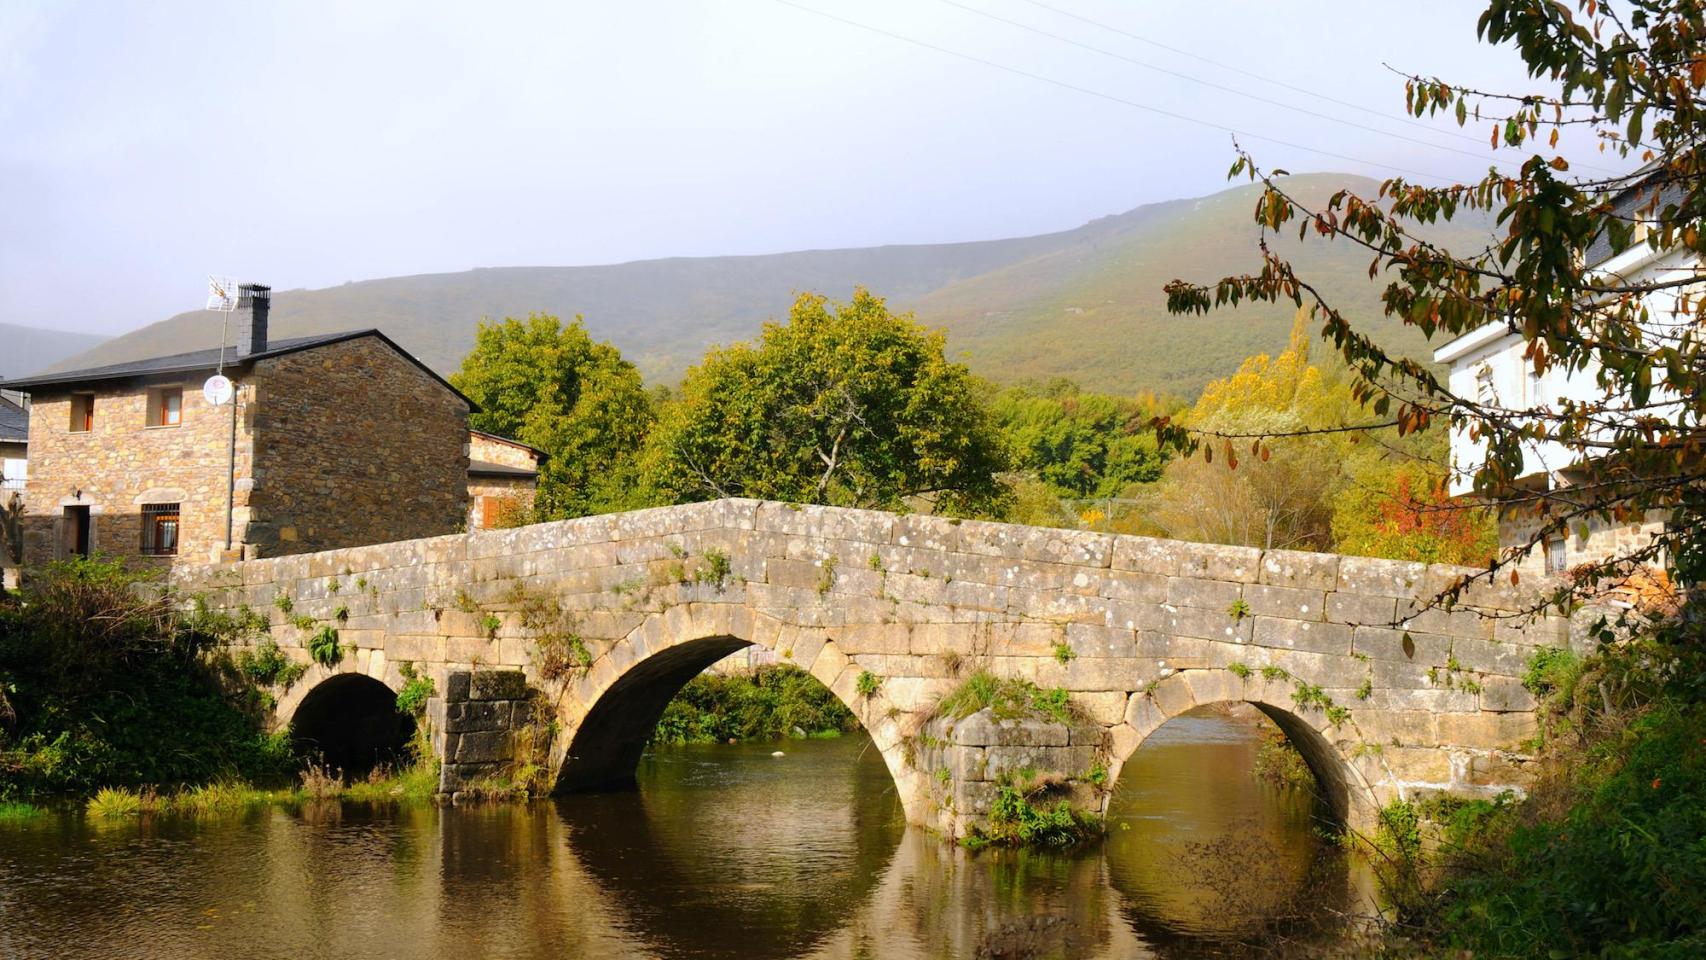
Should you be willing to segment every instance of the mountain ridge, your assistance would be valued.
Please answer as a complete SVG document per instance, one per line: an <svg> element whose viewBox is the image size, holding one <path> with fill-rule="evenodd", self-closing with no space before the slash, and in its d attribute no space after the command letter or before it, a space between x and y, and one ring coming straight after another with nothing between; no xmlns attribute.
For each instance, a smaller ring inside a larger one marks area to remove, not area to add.
<svg viewBox="0 0 1706 960"><path fill-rule="evenodd" d="M1244 356L1282 346L1292 310L1265 304L1197 319L1168 316L1161 287L1175 277L1207 281L1257 265L1257 231L1250 218L1256 187L1245 185L1203 197L1158 201L1043 235L940 244L896 244L707 257L674 257L585 266L496 266L353 281L335 287L273 291L272 333L284 338L377 326L436 370L452 372L472 345L477 321L538 312L584 316L589 334L613 342L653 382L673 382L712 345L752 338L765 320L784 316L796 292L815 291L843 300L862 285L930 326L945 328L951 354L996 381L1067 375L1091 388L1126 393L1144 389L1188 393L1235 368ZM217 343L218 327L196 310L160 321L58 363L52 369L70 369ZM1277 239L1304 269L1326 274L1328 288L1346 291L1359 311L1378 307L1378 287L1366 279L1366 254ZM1373 181L1345 174L1306 174L1290 178L1295 190L1316 199L1341 186L1372 187ZM1419 350L1421 339L1394 328L1401 350Z"/></svg>

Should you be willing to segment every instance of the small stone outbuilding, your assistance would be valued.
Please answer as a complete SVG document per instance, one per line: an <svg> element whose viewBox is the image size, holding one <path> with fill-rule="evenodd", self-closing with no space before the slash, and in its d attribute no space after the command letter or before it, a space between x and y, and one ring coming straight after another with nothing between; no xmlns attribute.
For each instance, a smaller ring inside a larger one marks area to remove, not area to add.
<svg viewBox="0 0 1706 960"><path fill-rule="evenodd" d="M270 289L246 284L236 315L236 348L216 348L8 381L7 388L29 393L30 475L25 519L26 567L77 554L98 554L165 564L294 554L459 532L466 522L470 400L380 331L372 329L271 341L266 330ZM202 387L218 371L235 386L232 401L215 405Z"/></svg>
<svg viewBox="0 0 1706 960"><path fill-rule="evenodd" d="M547 456L543 451L511 439L481 431L470 431L468 482L469 506L468 530L480 530L514 525L530 517L537 489L539 470Z"/></svg>

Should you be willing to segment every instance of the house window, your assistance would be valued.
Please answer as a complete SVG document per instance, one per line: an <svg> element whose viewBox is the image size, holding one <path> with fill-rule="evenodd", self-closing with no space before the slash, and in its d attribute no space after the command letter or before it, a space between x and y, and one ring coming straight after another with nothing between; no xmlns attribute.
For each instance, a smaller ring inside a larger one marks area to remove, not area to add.
<svg viewBox="0 0 1706 960"><path fill-rule="evenodd" d="M1551 574L1560 574L1565 572L1567 566L1566 559L1566 542L1562 537L1546 541L1546 573Z"/></svg>
<svg viewBox="0 0 1706 960"><path fill-rule="evenodd" d="M182 420L182 412L183 392L181 388L164 388L148 392L148 427L171 427L180 425Z"/></svg>
<svg viewBox="0 0 1706 960"><path fill-rule="evenodd" d="M71 399L69 428L71 432L88 432L93 429L94 423L95 398L93 394L73 394Z"/></svg>
<svg viewBox="0 0 1706 960"><path fill-rule="evenodd" d="M175 555L178 551L180 516L179 503L165 504L147 504L142 507L142 535L141 552L146 555L163 556Z"/></svg>

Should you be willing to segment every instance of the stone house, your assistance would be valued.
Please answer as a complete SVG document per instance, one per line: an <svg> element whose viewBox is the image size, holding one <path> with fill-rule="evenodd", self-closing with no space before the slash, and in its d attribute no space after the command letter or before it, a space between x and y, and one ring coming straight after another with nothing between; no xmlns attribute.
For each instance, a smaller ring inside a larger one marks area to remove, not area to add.
<svg viewBox="0 0 1706 960"><path fill-rule="evenodd" d="M269 288L245 284L235 319L237 342L234 350L210 349L8 381L7 387L29 393L30 479L25 518L26 566L90 552L163 564L281 555L446 534L462 529L468 512L468 418L474 403L379 331L372 329L272 341L267 332ZM221 368L234 387L232 401L216 405L202 387Z"/></svg>
<svg viewBox="0 0 1706 960"><path fill-rule="evenodd" d="M1450 389L1455 395L1515 412L1549 410L1562 400L1589 401L1606 399L1597 383L1598 367L1592 364L1583 370L1567 371L1554 367L1538 375L1524 357L1526 345L1521 335L1504 324L1490 323L1445 343L1434 352L1434 361L1447 367ZM1638 522L1614 523L1595 518L1536 547L1516 567L1523 575L1560 574L1581 564L1601 561L1650 543L1652 535L1663 530L1666 518L1655 511ZM1639 283L1699 270L1699 258L1684 249L1650 249L1637 235L1635 244L1615 256L1603 237L1587 254L1597 273L1620 276ZM1557 443L1529 443L1524 450L1524 463L1519 485L1568 497L1568 489L1586 478L1579 458ZM1472 493L1471 476L1486 459L1485 444L1462 430L1453 430L1450 440L1452 464L1450 488L1453 495L1468 496ZM1644 302L1655 326L1693 322L1680 307L1680 296L1700 297L1698 287L1654 291ZM1526 543L1544 523L1539 517L1509 516L1498 518L1500 546L1505 547ZM1650 196L1633 187L1612 198L1612 204L1626 214ZM1667 387L1655 386L1653 401L1663 404Z"/></svg>
<svg viewBox="0 0 1706 960"><path fill-rule="evenodd" d="M539 470L547 455L543 451L520 442L482 431L471 430L469 445L468 492L470 507L467 525L469 530L489 529L507 522L515 516L525 517L532 508L537 488Z"/></svg>

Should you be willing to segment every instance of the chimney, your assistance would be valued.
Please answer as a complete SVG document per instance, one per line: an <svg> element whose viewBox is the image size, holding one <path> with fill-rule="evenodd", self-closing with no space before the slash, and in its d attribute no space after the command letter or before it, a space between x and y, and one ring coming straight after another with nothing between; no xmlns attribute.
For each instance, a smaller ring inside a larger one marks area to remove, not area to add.
<svg viewBox="0 0 1706 960"><path fill-rule="evenodd" d="M239 289L237 345L237 356L243 357L262 352L268 348L268 316L270 304L270 287L258 284L240 284Z"/></svg>

